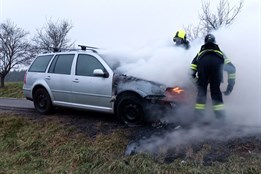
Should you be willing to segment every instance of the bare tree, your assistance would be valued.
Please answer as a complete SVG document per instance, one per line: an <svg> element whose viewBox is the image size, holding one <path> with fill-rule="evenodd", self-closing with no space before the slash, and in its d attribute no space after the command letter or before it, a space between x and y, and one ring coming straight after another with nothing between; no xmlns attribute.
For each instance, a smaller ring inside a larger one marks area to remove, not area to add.
<svg viewBox="0 0 261 174"><path fill-rule="evenodd" d="M9 21L0 24L0 73L1 83L0 87L4 87L4 83L6 75L8 74L11 69L14 69L21 65L29 63L33 56L32 51L32 47L28 40L26 38L29 33L18 27Z"/></svg>
<svg viewBox="0 0 261 174"><path fill-rule="evenodd" d="M191 37L187 37L191 40L195 39L197 35L198 36L203 36L210 32L214 30L216 30L223 26L229 25L233 23L237 15L239 14L243 7L244 0L239 0L237 5L231 6L231 5L228 0L219 0L219 2L216 8L216 11L211 10L211 6L210 1L202 1L202 11L199 15L200 22L198 26L194 27L187 26L185 28Z"/></svg>
<svg viewBox="0 0 261 174"><path fill-rule="evenodd" d="M50 20L47 23L47 25L40 29L37 29L37 33L33 40L38 51L53 51L53 48L61 49L62 48L71 48L74 44L75 43L71 43L69 37L68 39L68 34L71 29L72 29L72 26L68 21L64 20L59 20L55 22L54 22Z"/></svg>
<svg viewBox="0 0 261 174"><path fill-rule="evenodd" d="M234 20L241 10L243 6L243 0L241 0L237 6L231 6L228 0L219 0L219 3L216 9L216 13L213 13L210 9L210 2L204 2L203 0L202 7L202 12L200 15L200 19L202 27L203 28L205 29L207 33L211 32L212 30L216 30L222 26L226 25L230 25Z"/></svg>
<svg viewBox="0 0 261 174"><path fill-rule="evenodd" d="M183 27L186 32L186 36L188 39L189 40L193 40L197 38L200 38L202 33L201 32L201 27L199 23L198 25L194 26L193 25L183 26Z"/></svg>

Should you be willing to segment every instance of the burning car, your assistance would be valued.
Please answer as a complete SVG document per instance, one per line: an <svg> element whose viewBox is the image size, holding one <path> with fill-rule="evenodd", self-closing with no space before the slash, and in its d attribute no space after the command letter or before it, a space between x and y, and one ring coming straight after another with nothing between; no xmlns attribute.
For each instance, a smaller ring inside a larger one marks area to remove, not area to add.
<svg viewBox="0 0 261 174"><path fill-rule="evenodd" d="M142 124L149 119L152 114L160 108L162 110L174 107L183 100L185 93L184 89L178 87L172 88L168 88L164 85L150 81L122 74L114 70L98 52L95 48L84 47L80 50L71 50L41 54L36 57L25 74L23 90L26 98L34 102L35 110L41 114L49 114L52 110L54 106L75 108L115 114L120 121L128 125L138 125Z"/></svg>

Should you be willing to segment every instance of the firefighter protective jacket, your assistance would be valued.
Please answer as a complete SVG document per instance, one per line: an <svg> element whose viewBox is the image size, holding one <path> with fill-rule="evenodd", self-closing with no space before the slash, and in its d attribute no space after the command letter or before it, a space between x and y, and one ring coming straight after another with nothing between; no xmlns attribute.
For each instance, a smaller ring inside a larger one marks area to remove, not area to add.
<svg viewBox="0 0 261 174"><path fill-rule="evenodd" d="M190 48L190 44L189 41L186 40L182 43L185 49L189 49Z"/></svg>
<svg viewBox="0 0 261 174"><path fill-rule="evenodd" d="M224 54L220 49L219 46L213 43L208 43L202 46L200 51L192 61L191 66L192 73L192 77L195 81L197 78L197 64L198 60L202 58L205 54L215 54L219 57L224 60L224 63L223 70L227 72L228 74L228 84L232 86L234 86L235 82L236 74L236 69L234 65L231 62Z"/></svg>

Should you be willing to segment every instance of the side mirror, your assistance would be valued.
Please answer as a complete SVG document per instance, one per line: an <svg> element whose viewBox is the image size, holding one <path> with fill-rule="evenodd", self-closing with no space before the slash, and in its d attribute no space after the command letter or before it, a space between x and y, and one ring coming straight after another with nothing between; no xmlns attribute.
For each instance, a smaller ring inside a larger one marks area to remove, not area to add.
<svg viewBox="0 0 261 174"><path fill-rule="evenodd" d="M93 72L94 75L96 76L105 77L103 78L108 78L109 76L108 72L105 72L101 69L95 69Z"/></svg>

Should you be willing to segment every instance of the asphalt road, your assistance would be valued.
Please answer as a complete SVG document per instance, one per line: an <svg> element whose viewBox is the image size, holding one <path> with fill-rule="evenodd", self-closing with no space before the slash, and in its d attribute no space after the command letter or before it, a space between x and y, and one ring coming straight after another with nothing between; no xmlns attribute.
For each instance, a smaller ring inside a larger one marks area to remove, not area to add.
<svg viewBox="0 0 261 174"><path fill-rule="evenodd" d="M34 107L33 102L25 99L21 99L7 98L0 98L0 107L3 108L7 107L8 108L14 108L29 109L34 109Z"/></svg>

